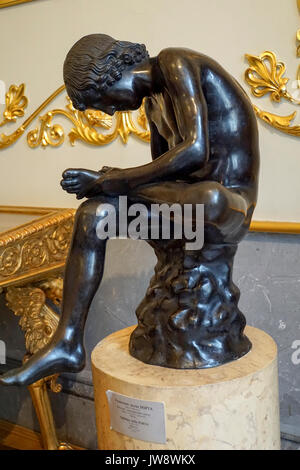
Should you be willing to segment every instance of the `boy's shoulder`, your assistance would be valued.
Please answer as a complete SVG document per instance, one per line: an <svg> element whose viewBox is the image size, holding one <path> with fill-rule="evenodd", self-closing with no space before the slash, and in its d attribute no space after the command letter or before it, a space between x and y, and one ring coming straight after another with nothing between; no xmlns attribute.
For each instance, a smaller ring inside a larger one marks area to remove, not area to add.
<svg viewBox="0 0 300 470"><path fill-rule="evenodd" d="M165 62L174 60L187 59L187 60L192 59L200 59L202 55L200 53L190 49L181 47L168 47L170 48L165 48L160 51L157 57L158 57L159 62Z"/></svg>
<svg viewBox="0 0 300 470"><path fill-rule="evenodd" d="M176 47L170 47L164 49L160 51L157 57L158 64L163 74L167 77L174 77L175 69L179 76L183 76L188 73L189 69L193 74L195 66L201 68L201 54L192 50L186 48Z"/></svg>

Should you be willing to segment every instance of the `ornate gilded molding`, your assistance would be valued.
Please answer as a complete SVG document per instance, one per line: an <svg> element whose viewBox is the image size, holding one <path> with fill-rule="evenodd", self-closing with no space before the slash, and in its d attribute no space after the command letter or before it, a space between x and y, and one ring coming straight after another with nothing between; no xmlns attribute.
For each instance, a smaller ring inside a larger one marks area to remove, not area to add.
<svg viewBox="0 0 300 470"><path fill-rule="evenodd" d="M41 116L40 114L55 98L65 90L64 84L53 93L11 134L1 134L0 139L0 150L10 147L13 144L21 137L35 119L39 116L40 125L27 133L27 142L30 148L35 148L41 146L44 148L48 146L57 147L63 144L65 140L65 132L61 124L52 123L55 116L63 116L74 125L68 135L71 145L74 145L77 140L96 146L107 145L120 137L123 143L127 143L131 133L144 142L150 142L150 134L143 104L136 114L132 112L118 112L112 117L100 111L88 110L81 112L74 109L70 100L67 95L67 104L65 109L54 109ZM24 115L24 110L27 105L28 100L24 93L25 85L23 84L18 87L16 85L12 85L6 95L6 107L3 114L4 118L0 125L1 126L10 121L15 121L16 117L20 117Z"/></svg>
<svg viewBox="0 0 300 470"><path fill-rule="evenodd" d="M63 210L58 210L45 216L2 234L0 238L0 287L4 287L14 284L14 285L29 282L31 278L44 278L62 269L66 259L71 238L75 209L65 209Z"/></svg>

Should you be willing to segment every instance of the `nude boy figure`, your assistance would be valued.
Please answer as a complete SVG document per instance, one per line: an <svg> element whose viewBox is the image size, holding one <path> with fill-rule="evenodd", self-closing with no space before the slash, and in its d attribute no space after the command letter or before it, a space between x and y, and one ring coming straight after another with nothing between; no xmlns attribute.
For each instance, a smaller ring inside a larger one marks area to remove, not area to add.
<svg viewBox="0 0 300 470"><path fill-rule="evenodd" d="M146 97L145 108L151 132L151 144L152 162L138 167L125 169L103 168L100 172L81 169L69 169L64 172L61 184L66 191L86 200L77 210L71 246L66 266L61 319L57 330L50 344L36 354L21 368L8 372L0 378L2 384L27 385L51 374L81 370L85 363L83 340L84 325L90 305L102 279L106 242L96 236L96 227L101 221L101 215L96 218L96 210L100 203L111 202L118 210L118 195L128 195L128 202L198 204L205 204L205 244L201 259L194 271L188 271L193 280L203 265L209 276L200 282L201 298L218 295L218 310L212 314L212 301L202 305L199 334L191 343L196 352L179 351L183 336L173 351L167 351L168 361L158 360L158 355L143 329L147 327L147 311L143 313L143 323L130 347L132 354L146 362L174 367L210 367L239 357L249 351L251 344L243 334L244 318L237 308L238 293L231 280L231 267L237 244L247 232L257 198L259 155L257 124L249 99L234 78L212 59L192 50L180 48L168 48L161 51L157 57L150 58L143 45L117 41L106 35L96 34L84 37L75 44L67 55L64 66L64 78L67 90L75 108L82 111L88 108L96 109L112 115L117 111L138 109ZM190 305L188 311L186 306L169 315L166 329L170 335L168 345L172 344L172 335L178 337L184 325L191 335L196 328L188 330L192 316ZM163 340L159 336L158 347Z"/></svg>

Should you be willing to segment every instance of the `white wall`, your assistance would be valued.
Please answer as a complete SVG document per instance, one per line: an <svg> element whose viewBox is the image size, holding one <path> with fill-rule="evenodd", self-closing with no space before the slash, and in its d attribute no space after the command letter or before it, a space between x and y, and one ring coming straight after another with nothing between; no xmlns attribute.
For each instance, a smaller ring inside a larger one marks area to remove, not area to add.
<svg viewBox="0 0 300 470"><path fill-rule="evenodd" d="M163 48L169 46L185 46L205 53L215 58L242 83L247 63L244 58L244 53L258 54L268 49L273 51L287 64L287 76L294 80L299 62L295 53L295 34L300 25L296 0L150 0L113 0L109 2L98 0L35 0L34 2L0 10L0 46L1 50L0 77L7 85L25 82L30 101L26 116L35 110L38 105L62 84L62 65L66 54L75 41L85 34L100 32L109 34L119 39L145 43L151 55L155 55ZM1 167L0 204L68 207L77 206L77 200L60 190L59 182L62 171L68 167L82 167L98 169L105 165L125 167L143 164L150 160L150 147L132 137L126 147L120 141L104 147L92 147L78 142L73 148L67 141L59 148L31 149L27 146L25 134L13 147L0 151ZM261 172L259 201L254 218L260 220L300 221L300 170L299 139L281 134L260 122L261 158ZM296 108L288 104L273 106L268 99L254 100L259 107L280 114L289 114ZM59 97L48 109L64 106L64 97ZM16 125L1 127L0 132L12 132ZM71 125L64 121L65 130L71 129ZM36 127L36 121L30 129Z"/></svg>

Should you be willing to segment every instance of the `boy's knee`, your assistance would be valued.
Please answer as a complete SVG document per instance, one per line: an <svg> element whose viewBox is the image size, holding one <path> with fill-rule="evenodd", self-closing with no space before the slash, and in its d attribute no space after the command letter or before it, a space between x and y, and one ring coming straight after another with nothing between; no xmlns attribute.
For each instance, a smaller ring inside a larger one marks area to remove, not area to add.
<svg viewBox="0 0 300 470"><path fill-rule="evenodd" d="M77 210L76 214L77 218L80 218L85 217L91 214L92 213L93 205L92 203L91 205L91 200L88 199L81 204L80 205Z"/></svg>
<svg viewBox="0 0 300 470"><path fill-rule="evenodd" d="M207 193L205 199L204 207L205 219L210 222L219 223L227 219L229 212L230 205L228 197L224 188L219 184L217 184L208 188Z"/></svg>
<svg viewBox="0 0 300 470"><path fill-rule="evenodd" d="M77 227L83 229L87 233L96 226L97 222L97 210L99 206L103 203L99 200L87 199L79 206L76 212L76 217Z"/></svg>

